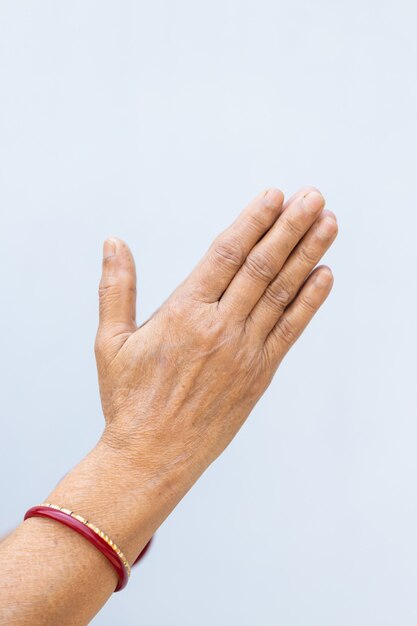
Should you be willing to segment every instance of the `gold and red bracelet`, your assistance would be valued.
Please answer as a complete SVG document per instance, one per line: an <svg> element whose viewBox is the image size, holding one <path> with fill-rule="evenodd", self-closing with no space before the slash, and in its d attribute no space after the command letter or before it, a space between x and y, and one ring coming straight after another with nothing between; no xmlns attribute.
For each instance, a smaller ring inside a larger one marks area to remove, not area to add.
<svg viewBox="0 0 417 626"><path fill-rule="evenodd" d="M114 568L118 576L118 583L115 591L119 591L127 585L131 571L130 565L126 557L117 545L111 540L109 536L91 522L80 515L66 508L50 503L45 503L31 508L24 515L24 520L33 517L46 517L57 521L72 529L83 536L99 550L104 555ZM149 544L147 544L136 561L143 555Z"/></svg>

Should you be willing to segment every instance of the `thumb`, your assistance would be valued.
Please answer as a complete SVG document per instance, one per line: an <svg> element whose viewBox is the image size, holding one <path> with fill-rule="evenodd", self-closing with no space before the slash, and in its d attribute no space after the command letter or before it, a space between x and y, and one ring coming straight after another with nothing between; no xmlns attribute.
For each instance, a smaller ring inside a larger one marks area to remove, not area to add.
<svg viewBox="0 0 417 626"><path fill-rule="evenodd" d="M103 332L108 338L120 335L133 333L136 329L136 274L134 260L129 248L122 240L112 237L105 241L103 247L103 257L102 274L99 289L99 332Z"/></svg>

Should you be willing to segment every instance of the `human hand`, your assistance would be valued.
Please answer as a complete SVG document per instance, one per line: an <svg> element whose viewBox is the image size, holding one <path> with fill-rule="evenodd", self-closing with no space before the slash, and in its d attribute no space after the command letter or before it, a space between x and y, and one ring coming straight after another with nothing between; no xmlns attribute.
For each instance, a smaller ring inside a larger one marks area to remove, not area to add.
<svg viewBox="0 0 417 626"><path fill-rule="evenodd" d="M321 195L312 189L299 192L284 206L282 193L273 189L260 195L214 243L192 273L148 320L137 329L135 319L135 267L129 248L119 240L108 240L104 246L103 272L100 287L100 324L95 342L101 395L106 424L102 438L84 459L68 472L46 499L90 520L112 538L132 564L158 528L203 471L230 442L269 383L284 356L326 298L332 286L332 274L328 268L313 269L337 235L336 217L323 211L324 201ZM16 623L88 624L114 590L118 578L100 551L64 526L50 520L30 518L1 544L3 577L8 583L0 597L1 617L12 607ZM45 604L44 597L56 599Z"/></svg>
<svg viewBox="0 0 417 626"><path fill-rule="evenodd" d="M266 389L283 358L329 294L333 281L331 269L322 267L312 271L337 235L337 223L333 214L323 210L324 199L316 189L301 190L285 206L282 192L272 188L256 197L230 227L217 238L191 274L143 325L136 327L136 282L134 262L128 247L121 240L109 239L104 244L103 272L100 284L100 322L95 346L102 404L106 422L103 441L135 463L150 477L171 472L184 472L192 484L210 463L223 451L242 425L256 402Z"/></svg>

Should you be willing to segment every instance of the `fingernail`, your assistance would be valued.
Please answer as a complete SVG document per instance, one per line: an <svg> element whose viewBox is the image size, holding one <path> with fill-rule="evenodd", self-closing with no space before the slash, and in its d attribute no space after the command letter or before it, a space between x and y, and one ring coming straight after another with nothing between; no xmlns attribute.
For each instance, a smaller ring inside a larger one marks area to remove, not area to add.
<svg viewBox="0 0 417 626"><path fill-rule="evenodd" d="M318 288L323 288L328 287L331 282L333 278L331 270L328 268L319 271L315 274L315 278L314 278L316 286L320 287Z"/></svg>
<svg viewBox="0 0 417 626"><path fill-rule="evenodd" d="M325 202L323 196L319 192L315 191L311 191L305 195L302 199L303 206L309 211L314 212L314 213L323 208Z"/></svg>
<svg viewBox="0 0 417 626"><path fill-rule="evenodd" d="M318 237L322 238L327 239L334 236L337 230L337 223L335 218L330 215L327 215L319 220L317 228Z"/></svg>
<svg viewBox="0 0 417 626"><path fill-rule="evenodd" d="M323 210L321 217L327 217L334 220L337 224L337 218L335 214L331 211L327 209Z"/></svg>
<svg viewBox="0 0 417 626"><path fill-rule="evenodd" d="M103 248L103 259L106 259L111 257L115 255L116 253L116 241L113 239L109 238L104 241Z"/></svg>
<svg viewBox="0 0 417 626"><path fill-rule="evenodd" d="M282 191L279 190L275 188L269 188L264 195L264 201L270 206L274 208L281 205L283 203L284 197Z"/></svg>

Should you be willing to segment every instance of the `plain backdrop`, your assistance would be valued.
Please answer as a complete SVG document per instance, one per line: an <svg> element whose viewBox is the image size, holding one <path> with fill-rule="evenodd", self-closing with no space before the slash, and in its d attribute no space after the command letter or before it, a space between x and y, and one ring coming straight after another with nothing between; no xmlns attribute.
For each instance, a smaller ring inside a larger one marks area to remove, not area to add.
<svg viewBox="0 0 417 626"><path fill-rule="evenodd" d="M145 319L186 275L221 229L264 187L279 186L288 194L306 184L320 187L340 222L340 239L326 259L336 274L333 294L283 364L271 386L232 445L207 472L157 533L155 544L123 593L115 595L93 622L99 626L119 624L154 626L415 626L417 618L417 549L416 282L417 6L412 0L287 0L135 1L75 0L71 2L0 0L0 250L1 424L0 457L1 533L19 523L26 508L43 500L59 478L93 446L103 427L93 353L102 240L110 234L126 238L136 256L139 278L139 320Z"/></svg>

